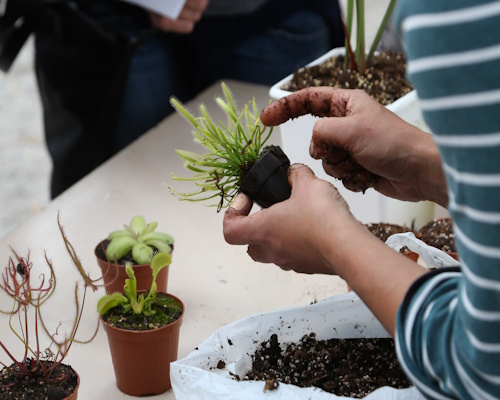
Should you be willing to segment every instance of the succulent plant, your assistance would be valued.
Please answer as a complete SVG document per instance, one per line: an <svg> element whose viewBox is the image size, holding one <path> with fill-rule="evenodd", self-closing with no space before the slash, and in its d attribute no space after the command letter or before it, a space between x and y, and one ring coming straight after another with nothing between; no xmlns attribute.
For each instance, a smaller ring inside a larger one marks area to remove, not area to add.
<svg viewBox="0 0 500 400"><path fill-rule="evenodd" d="M161 252L169 254L171 253L174 240L172 236L166 233L154 232L158 225L157 221L146 224L145 218L139 215L133 217L129 225L124 225L124 230L117 230L110 233L107 238L110 242L106 249L106 254L110 260L119 260L131 251L132 257L137 264L146 264L150 263L155 251Z"/></svg>

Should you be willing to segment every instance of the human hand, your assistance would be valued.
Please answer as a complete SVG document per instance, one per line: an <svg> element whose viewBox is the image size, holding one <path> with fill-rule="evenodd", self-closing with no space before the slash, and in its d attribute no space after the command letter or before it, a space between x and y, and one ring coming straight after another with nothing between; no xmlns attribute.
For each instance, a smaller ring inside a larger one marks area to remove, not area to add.
<svg viewBox="0 0 500 400"><path fill-rule="evenodd" d="M253 260L265 263L273 263L285 270L292 269L297 272L308 273L336 274L336 272L326 252L331 246L336 232L345 233L344 229L350 224L361 225L350 213L346 203L334 186L327 182L316 178L311 170L303 165L295 164L289 168L289 180L292 187L292 193L289 199L250 215L252 203L244 194L239 194L230 205L224 216L223 230L226 241L231 244L248 245L248 253Z"/></svg>
<svg viewBox="0 0 500 400"><path fill-rule="evenodd" d="M341 179L345 187L353 191L364 191L370 187L387 196L408 201L432 200L446 207L448 200L444 173L441 166L441 158L431 135L406 122L368 96L363 90L346 90L323 87L303 89L270 104L261 112L261 121L268 126L276 126L292 118L307 114L323 117L315 123L309 152L313 158L323 160L323 167L329 175Z"/></svg>
<svg viewBox="0 0 500 400"><path fill-rule="evenodd" d="M209 3L209 0L186 0L183 8L177 19L172 19L151 11L148 12L151 20L154 26L166 32L174 32L184 34L188 34L192 32L196 24L201 18L203 12Z"/></svg>

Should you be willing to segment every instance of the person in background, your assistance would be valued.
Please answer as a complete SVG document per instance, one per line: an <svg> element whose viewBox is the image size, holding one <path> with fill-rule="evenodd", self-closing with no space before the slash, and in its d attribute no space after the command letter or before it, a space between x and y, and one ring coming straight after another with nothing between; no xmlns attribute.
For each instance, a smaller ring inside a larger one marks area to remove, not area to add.
<svg viewBox="0 0 500 400"><path fill-rule="evenodd" d="M55 197L81 178L157 124L173 111L168 99L173 95L185 102L219 79L232 79L269 86L334 47L343 45L344 37L341 22L341 12L337 0L194 0L187 0L177 20L172 20L121 0L76 0L68 2L55 1L40 14L35 30L35 69L42 103L46 141L53 164L50 194Z"/></svg>
<svg viewBox="0 0 500 400"><path fill-rule="evenodd" d="M349 211L349 207L334 186L316 178L308 167L294 164L288 172L292 191L290 199L250 215L252 204L243 194L238 195L227 210L224 219L224 235L228 243L248 246L248 254L256 261L276 264L286 270L312 274L337 274L344 278L395 339L398 357L406 374L427 399L500 399L500 156L500 1L489 0L431 1L399 0L394 21L407 53L409 78L417 91L424 118L433 133L428 134L408 124L360 91L325 88L304 89L271 104L262 111L261 120L266 125L278 125L288 119L309 113L321 116L314 126L310 154L314 159L322 159L325 171L353 190L365 190L363 174L375 174L374 189L390 197L409 201L430 200L448 208L453 224L460 265L431 272L380 242ZM363 168L352 175L352 159Z"/></svg>

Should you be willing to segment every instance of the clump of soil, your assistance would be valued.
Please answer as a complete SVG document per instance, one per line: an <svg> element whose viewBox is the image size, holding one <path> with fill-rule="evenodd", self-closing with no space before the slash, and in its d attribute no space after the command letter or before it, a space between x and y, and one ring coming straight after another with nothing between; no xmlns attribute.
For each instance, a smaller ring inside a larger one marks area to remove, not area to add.
<svg viewBox="0 0 500 400"><path fill-rule="evenodd" d="M364 225L377 237L382 241L385 242L388 238L394 234L404 233L411 232L415 233L414 229L404 226L395 224L385 223L369 223Z"/></svg>
<svg viewBox="0 0 500 400"><path fill-rule="evenodd" d="M344 55L332 57L321 64L314 66L300 68L294 74L291 82L282 87L283 90L294 91L309 87L327 86L348 89L362 89L383 105L388 105L411 91L412 87L406 78L406 57L403 53L381 52L373 56L363 73L344 67Z"/></svg>
<svg viewBox="0 0 500 400"><path fill-rule="evenodd" d="M317 387L333 394L355 398L362 398L378 388L384 386L391 386L395 388L409 388L411 384L400 367L395 352L393 338L367 338L316 340L316 334L312 333L303 337L300 342L286 345L283 350L278 342L277 335L273 334L268 341L264 341L252 357L252 368L243 379L250 380L266 381L266 390L273 390L278 388L280 382L295 385L301 387Z"/></svg>
<svg viewBox="0 0 500 400"><path fill-rule="evenodd" d="M34 364L31 366L31 359L28 359L26 366L31 370L31 377L20 377L15 371L19 372L19 367L14 364L0 371L0 400L47 400L45 399L57 400L64 399L74 392L78 385L78 379L76 373L69 365L61 364L56 366L49 379L45 380L41 379L41 370L38 374L34 369L39 365L33 360ZM42 361L46 368L50 368L53 365L51 361Z"/></svg>
<svg viewBox="0 0 500 400"><path fill-rule="evenodd" d="M422 227L417 236L421 240L427 244L450 254L455 257L456 255L453 226L451 218L442 218L431 221Z"/></svg>

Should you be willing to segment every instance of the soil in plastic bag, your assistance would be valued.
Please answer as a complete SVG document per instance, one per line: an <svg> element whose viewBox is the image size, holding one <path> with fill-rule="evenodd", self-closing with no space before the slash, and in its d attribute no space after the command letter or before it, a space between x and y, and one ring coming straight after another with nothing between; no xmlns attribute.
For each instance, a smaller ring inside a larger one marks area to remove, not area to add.
<svg viewBox="0 0 500 400"><path fill-rule="evenodd" d="M300 342L285 345L283 350L278 342L277 334L273 334L268 341L263 341L252 357L252 368L243 379L252 380L266 381L266 390L273 390L278 388L280 382L291 384L301 387L318 387L327 392L342 396L357 398L362 398L378 388L384 386L390 386L398 389L411 387L411 384L402 370L398 362L394 347L394 340L390 338L365 338L317 340L315 333L303 336Z"/></svg>

